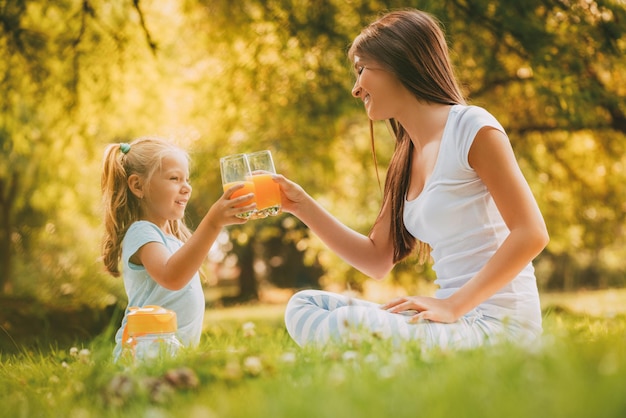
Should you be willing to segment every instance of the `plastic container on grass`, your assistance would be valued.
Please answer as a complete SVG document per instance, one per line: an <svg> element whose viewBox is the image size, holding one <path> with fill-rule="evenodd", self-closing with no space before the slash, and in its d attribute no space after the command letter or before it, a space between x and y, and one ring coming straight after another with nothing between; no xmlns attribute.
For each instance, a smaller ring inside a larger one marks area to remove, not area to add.
<svg viewBox="0 0 626 418"><path fill-rule="evenodd" d="M183 346L176 336L177 327L176 312L157 306L149 305L144 307L130 307L125 332L125 348L133 359L138 360L153 360L155 359L174 356Z"/></svg>

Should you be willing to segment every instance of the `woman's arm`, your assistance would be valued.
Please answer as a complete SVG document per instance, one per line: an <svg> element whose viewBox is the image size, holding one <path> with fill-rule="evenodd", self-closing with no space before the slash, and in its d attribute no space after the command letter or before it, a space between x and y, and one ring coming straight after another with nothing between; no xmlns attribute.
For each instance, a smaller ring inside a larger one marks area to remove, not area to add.
<svg viewBox="0 0 626 418"><path fill-rule="evenodd" d="M347 227L327 211L298 185L278 174L275 178L281 189L282 210L291 213L297 217L311 229L328 247L345 261L368 276L377 279L383 279L393 266L393 248L390 233L390 211L388 205L383 208L382 215L368 236L359 233Z"/></svg>
<svg viewBox="0 0 626 418"><path fill-rule="evenodd" d="M517 276L521 270L543 250L549 241L546 225L531 190L522 173L516 160L508 138L498 130L487 127L479 131L469 152L469 162L488 188L510 232L507 238L493 256L479 272L449 299L458 317L464 314L491 296Z"/></svg>
<svg viewBox="0 0 626 418"><path fill-rule="evenodd" d="M441 322L453 322L483 302L516 277L522 269L544 249L549 239L545 223L530 189L518 165L509 141L505 134L493 128L485 127L478 132L469 153L469 163L487 186L510 232L500 247L478 273L456 292L448 298L442 300L423 297L414 297L400 298L381 306L393 312L400 312L411 308L421 312L412 319L417 320L421 318Z"/></svg>

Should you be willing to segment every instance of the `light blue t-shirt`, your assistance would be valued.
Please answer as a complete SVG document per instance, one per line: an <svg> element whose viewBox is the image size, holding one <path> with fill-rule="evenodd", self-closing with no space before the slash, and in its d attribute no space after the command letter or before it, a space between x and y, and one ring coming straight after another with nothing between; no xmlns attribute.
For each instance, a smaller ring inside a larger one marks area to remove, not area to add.
<svg viewBox="0 0 626 418"><path fill-rule="evenodd" d="M137 221L130 226L123 240L122 245L123 280L128 299L128 307L143 307L149 305L156 305L176 312L178 329L176 336L184 346L194 346L198 344L201 336L205 306L205 300L199 275L197 272L187 285L181 289L176 291L169 290L161 286L151 278L143 266L131 263L129 259L144 245L150 242L159 242L164 244L172 254L184 244L174 236L164 234L155 224L147 221ZM122 346L122 337L129 311L127 308L120 327L115 336L116 345L114 351L115 360L120 357Z"/></svg>

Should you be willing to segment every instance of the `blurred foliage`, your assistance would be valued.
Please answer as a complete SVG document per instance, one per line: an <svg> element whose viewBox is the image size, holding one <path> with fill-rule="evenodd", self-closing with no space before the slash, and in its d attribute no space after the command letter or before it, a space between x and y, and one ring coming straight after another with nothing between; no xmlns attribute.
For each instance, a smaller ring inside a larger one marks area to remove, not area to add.
<svg viewBox="0 0 626 418"><path fill-rule="evenodd" d="M521 2L478 0L415 1L339 0L188 0L182 1L18 0L0 2L0 151L0 290L6 293L35 295L44 301L108 305L123 297L121 282L105 276L99 258L100 228L100 161L105 144L151 134L173 139L192 153L194 196L187 215L195 225L221 193L218 157L232 153L271 148L278 170L299 183L346 224L366 234L380 209L381 192L370 146L368 120L359 103L349 95L354 78L344 52L363 26L385 10L413 6L429 11L440 19L448 35L456 68L471 102L486 107L503 123L545 216L553 240L535 263L542 288L608 287L624 285L625 230L626 82L626 7L622 1L584 0L528 0ZM286 215L227 229L237 241L225 244L225 250L245 261L252 296L259 282L271 281L280 288L345 283L357 290L366 278L333 255L298 221ZM383 122L375 124L378 174L382 181L394 144ZM392 280L406 285L431 278L432 272L409 261L394 268Z"/></svg>

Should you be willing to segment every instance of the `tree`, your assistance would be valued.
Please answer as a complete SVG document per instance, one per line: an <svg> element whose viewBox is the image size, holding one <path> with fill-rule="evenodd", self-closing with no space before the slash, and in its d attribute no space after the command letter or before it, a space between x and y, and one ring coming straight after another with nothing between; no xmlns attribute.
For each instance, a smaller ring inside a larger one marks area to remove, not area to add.
<svg viewBox="0 0 626 418"><path fill-rule="evenodd" d="M0 109L0 286L8 290L13 285L54 300L65 294L90 298L102 283L119 290L120 282L108 283L97 259L100 230L98 181L102 146L148 134L175 138L193 152L194 198L188 212L194 224L221 193L217 160L225 154L271 148L279 170L300 183L336 215L352 227L366 234L379 209L381 193L371 155L368 121L358 102L349 95L354 78L344 51L361 28L384 10L413 6L431 12L443 22L453 51L453 60L472 103L483 105L502 120L546 218L553 240L536 264L546 285L563 286L623 284L624 231L625 121L624 63L626 6L617 2L594 0L531 0L520 2L485 0L406 1L276 0L206 0L147 2L134 1L68 0L52 3L39 0L20 0L0 4L0 81L4 94ZM366 278L339 260L304 229L283 227L288 215L270 220L252 222L230 231L256 237L251 247L238 249L271 267L268 257L279 255L298 261L303 271L321 271L320 284L349 282L355 288ZM375 124L378 173L384 173L394 145L383 123ZM424 277L431 273L399 265L391 276L404 283L407 275ZM272 275L297 275L291 266L282 270L277 263ZM277 283L288 283L287 277L277 277ZM94 283L91 293L84 286Z"/></svg>
<svg viewBox="0 0 626 418"><path fill-rule="evenodd" d="M20 293L33 292L54 300L59 295L72 293L80 277L101 276L91 259L95 258L90 246L76 245L83 233L90 237L97 228L97 222L93 215L93 204L99 200L98 188L84 183L96 165L94 144L90 139L95 127L92 119L100 112L106 111L111 99L107 97L117 63L102 53L123 51L126 32L122 25L112 25L111 16L120 18L131 10L141 15L138 0L131 5L103 8L101 2L87 0L54 2L21 0L1 3L0 8L0 82L4 93L0 106L0 149L2 153L0 168L0 292L11 292L18 283Z"/></svg>

